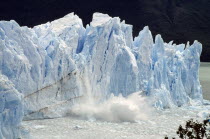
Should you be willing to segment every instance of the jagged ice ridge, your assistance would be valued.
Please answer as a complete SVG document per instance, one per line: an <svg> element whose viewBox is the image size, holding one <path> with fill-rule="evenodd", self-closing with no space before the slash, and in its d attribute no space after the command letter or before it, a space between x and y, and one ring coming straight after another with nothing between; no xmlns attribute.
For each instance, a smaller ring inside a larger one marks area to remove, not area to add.
<svg viewBox="0 0 210 139"><path fill-rule="evenodd" d="M82 21L77 15L71 13L57 20L33 27L34 28L21 27L14 21L0 21L0 138L15 138L20 136L18 127L23 117L27 119L50 118L64 116L73 105L79 102L80 98L89 94L101 99L107 98L112 94L117 95L121 94L125 97L134 92L141 91L148 96L155 107L162 108L166 108L191 104L193 101L202 105L202 91L198 76L202 46L199 42L195 41L190 47L189 42L186 46L183 44L177 45L172 42L165 43L159 34L154 40L148 27L145 27L133 40L132 31L132 26L120 21L120 18L116 17L112 18L106 14L94 13L92 22L84 28Z"/></svg>

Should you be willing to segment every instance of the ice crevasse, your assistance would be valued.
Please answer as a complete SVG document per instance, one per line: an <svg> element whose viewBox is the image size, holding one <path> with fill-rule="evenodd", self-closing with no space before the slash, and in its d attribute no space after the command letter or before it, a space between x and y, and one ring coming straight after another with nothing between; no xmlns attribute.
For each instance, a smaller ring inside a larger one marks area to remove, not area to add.
<svg viewBox="0 0 210 139"><path fill-rule="evenodd" d="M172 42L165 43L159 34L154 40L148 27L144 28L137 37L133 38L132 33L132 25L126 24L117 17L112 18L106 14L94 13L92 22L84 28L81 19L72 12L62 18L48 23L36 26L32 28L26 27L21 27L14 21L0 21L0 138L11 138L18 136L18 126L23 118L28 119L50 118L64 116L68 110L84 96L89 93L98 98L107 98L112 94L117 95L121 94L126 97L130 94L141 90L146 96L151 97L152 102L155 107L166 108L191 104L192 101L201 104L203 100L202 95L202 91L198 76L200 63L200 57L202 49L202 44L196 41L191 45L181 44L177 45Z"/></svg>

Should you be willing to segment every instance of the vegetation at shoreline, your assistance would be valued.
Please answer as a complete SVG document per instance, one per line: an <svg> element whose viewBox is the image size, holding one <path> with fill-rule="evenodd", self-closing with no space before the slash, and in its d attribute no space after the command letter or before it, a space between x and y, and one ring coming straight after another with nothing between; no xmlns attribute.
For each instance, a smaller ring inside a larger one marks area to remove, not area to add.
<svg viewBox="0 0 210 139"><path fill-rule="evenodd" d="M176 132L180 139L210 139L210 118L207 119L202 122L204 123L197 121L193 121L195 120L191 119L187 121L186 120L185 129L181 124L179 127L177 131L178 132ZM163 139L169 139L169 137L167 136ZM174 139L175 139L175 137L171 138Z"/></svg>

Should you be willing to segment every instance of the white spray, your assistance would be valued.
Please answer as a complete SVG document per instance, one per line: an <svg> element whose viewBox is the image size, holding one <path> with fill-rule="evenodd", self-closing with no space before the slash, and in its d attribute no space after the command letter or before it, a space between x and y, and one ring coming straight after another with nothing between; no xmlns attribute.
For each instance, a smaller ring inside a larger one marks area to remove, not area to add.
<svg viewBox="0 0 210 139"><path fill-rule="evenodd" d="M87 93L86 92L86 97L84 97L80 104L77 104L71 109L70 114L79 117L90 120L98 120L114 122L135 122L139 120L147 120L149 116L151 111L151 107L148 104L145 97L142 97L141 92L137 92L132 94L127 97L123 97L122 95L117 96L111 95L110 98L102 102L99 102L98 99L94 98L91 92L90 84L88 78L83 78L86 85L86 89Z"/></svg>

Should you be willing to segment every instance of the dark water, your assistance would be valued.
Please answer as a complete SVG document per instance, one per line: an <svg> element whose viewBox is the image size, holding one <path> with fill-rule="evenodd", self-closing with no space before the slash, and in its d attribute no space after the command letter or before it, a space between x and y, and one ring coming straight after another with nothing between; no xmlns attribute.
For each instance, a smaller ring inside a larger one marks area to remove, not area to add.
<svg viewBox="0 0 210 139"><path fill-rule="evenodd" d="M210 65L209 61L208 63L206 62L202 62L204 63L201 63L200 69L199 73L200 71L200 81L202 86L203 94L204 99L210 100Z"/></svg>

